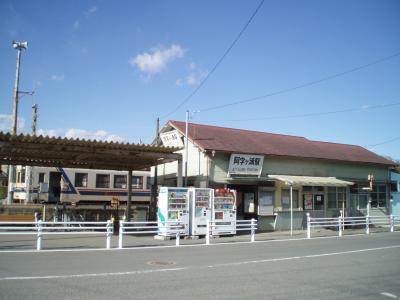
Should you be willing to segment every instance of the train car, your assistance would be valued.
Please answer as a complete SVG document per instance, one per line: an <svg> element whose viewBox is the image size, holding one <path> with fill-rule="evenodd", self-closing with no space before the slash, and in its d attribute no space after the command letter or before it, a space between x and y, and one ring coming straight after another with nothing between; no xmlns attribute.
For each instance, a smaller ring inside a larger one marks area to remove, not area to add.
<svg viewBox="0 0 400 300"><path fill-rule="evenodd" d="M31 172L30 197L32 202L49 203L64 203L76 205L96 205L109 204L116 201L121 204L127 203L127 171L121 171L76 169L45 167L35 167L31 168L27 167L17 166L16 179L16 183L14 183L14 201L19 202L25 202L27 197L28 181L28 172ZM150 200L150 171L132 171L132 203L148 204Z"/></svg>

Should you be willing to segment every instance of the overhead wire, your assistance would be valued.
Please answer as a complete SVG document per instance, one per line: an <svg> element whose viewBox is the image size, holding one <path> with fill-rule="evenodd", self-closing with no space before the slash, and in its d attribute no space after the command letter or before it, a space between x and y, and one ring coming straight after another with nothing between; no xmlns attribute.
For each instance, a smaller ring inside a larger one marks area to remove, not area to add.
<svg viewBox="0 0 400 300"><path fill-rule="evenodd" d="M396 137L389 140L384 141L379 143L368 145L366 146L369 147L373 147L378 146L389 143L399 140L400 140L400 136L398 137Z"/></svg>
<svg viewBox="0 0 400 300"><path fill-rule="evenodd" d="M299 85L287 88L273 92L258 96L246 99L223 104L197 110L200 112L205 112L224 108L241 104L246 103L253 102L262 99L267 98L278 95L283 94L321 83L327 81L352 73L372 66L389 60L397 57L400 55L400 51L393 54L356 67L337 73L332 74L322 78L304 83Z"/></svg>
<svg viewBox="0 0 400 300"><path fill-rule="evenodd" d="M224 53L213 67L210 72L209 72L195 89L180 103L173 110L166 114L160 117L160 119L164 119L169 116L176 112L178 110L194 96L202 87L210 77L215 71L238 41L259 11L263 4L265 0L261 0L259 4L252 14L251 16L239 33Z"/></svg>
<svg viewBox="0 0 400 300"><path fill-rule="evenodd" d="M400 102L395 102L393 103L383 104L367 106L363 107L343 109L339 110L327 111L311 113L299 114L289 115L277 116L273 116L258 118L235 119L230 119L208 120L199 120L199 122L232 122L253 121L266 120L283 119L300 118L307 117L311 117L323 115L328 115L342 113L361 111L365 111L365 110L382 108L391 107L395 106L400 105Z"/></svg>

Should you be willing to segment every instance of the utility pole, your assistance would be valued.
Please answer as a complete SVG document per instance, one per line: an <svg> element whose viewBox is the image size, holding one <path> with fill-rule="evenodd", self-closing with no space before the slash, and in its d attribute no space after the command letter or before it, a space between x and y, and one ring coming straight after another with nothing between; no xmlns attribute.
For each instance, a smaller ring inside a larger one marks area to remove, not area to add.
<svg viewBox="0 0 400 300"><path fill-rule="evenodd" d="M16 72L16 76L14 89L13 110L12 131L12 135L17 135L17 127L18 107L19 80L20 70L21 50L24 49L26 50L28 46L28 42L18 42L12 41L13 48L17 50ZM7 204L11 204L13 200L13 183L15 175L15 170L13 165L9 165L8 184L8 195Z"/></svg>
<svg viewBox="0 0 400 300"><path fill-rule="evenodd" d="M158 185L158 165L156 165L154 169L154 179L152 187L151 195L151 199L149 211L149 220L154 221L156 220L157 199ZM159 118L157 118L156 123L155 144L157 146L159 146Z"/></svg>
<svg viewBox="0 0 400 300"><path fill-rule="evenodd" d="M26 183L27 181L27 186L25 203L26 204L30 202L31 202L31 194L32 180L33 166L27 166L26 175L27 173ZM37 115L38 106L39 105L35 104L32 107L32 136L36 136Z"/></svg>
<svg viewBox="0 0 400 300"><path fill-rule="evenodd" d="M189 122L188 124L189 118L189 110L186 110L185 127L185 163L184 169L185 167L185 182L184 186L187 187L188 185L188 132Z"/></svg>

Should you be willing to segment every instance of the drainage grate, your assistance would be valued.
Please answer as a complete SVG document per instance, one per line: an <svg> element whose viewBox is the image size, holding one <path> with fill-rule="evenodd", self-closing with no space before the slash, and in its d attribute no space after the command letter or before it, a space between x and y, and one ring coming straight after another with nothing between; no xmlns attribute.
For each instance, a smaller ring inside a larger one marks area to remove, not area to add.
<svg viewBox="0 0 400 300"><path fill-rule="evenodd" d="M175 262L171 261L151 261L147 262L148 265L157 266L166 266L175 265Z"/></svg>

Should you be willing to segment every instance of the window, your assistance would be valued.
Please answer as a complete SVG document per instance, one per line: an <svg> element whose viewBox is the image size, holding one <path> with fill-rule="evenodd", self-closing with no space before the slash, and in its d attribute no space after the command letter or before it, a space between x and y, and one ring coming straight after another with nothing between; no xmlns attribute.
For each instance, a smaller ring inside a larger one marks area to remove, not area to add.
<svg viewBox="0 0 400 300"><path fill-rule="evenodd" d="M141 176L132 176L132 189L141 189L143 186L143 177Z"/></svg>
<svg viewBox="0 0 400 300"><path fill-rule="evenodd" d="M109 188L110 184L110 175L108 174L96 174L96 188Z"/></svg>
<svg viewBox="0 0 400 300"><path fill-rule="evenodd" d="M21 183L25 183L26 175L26 170L24 166L21 170L21 176L20 181Z"/></svg>
<svg viewBox="0 0 400 300"><path fill-rule="evenodd" d="M87 187L88 181L88 173L75 173L75 187Z"/></svg>
<svg viewBox="0 0 400 300"><path fill-rule="evenodd" d="M369 185L368 181L367 182L355 184L350 190L351 194L351 205L358 209L366 209L369 199L371 202L371 207L375 208L380 207L386 207L387 203L388 193L388 186L385 184L374 184L371 193L366 189Z"/></svg>
<svg viewBox="0 0 400 300"><path fill-rule="evenodd" d="M290 209L290 190L286 189L285 189L283 190L282 191L282 208L285 209ZM293 208L296 208L296 210L299 206L298 195L298 190L293 190L292 193L292 198Z"/></svg>
<svg viewBox="0 0 400 300"><path fill-rule="evenodd" d="M40 183L44 183L45 181L45 173L39 173L38 180L39 185Z"/></svg>
<svg viewBox="0 0 400 300"><path fill-rule="evenodd" d="M121 188L126 189L127 187L127 176L125 175L114 175L114 188Z"/></svg>
<svg viewBox="0 0 400 300"><path fill-rule="evenodd" d="M371 207L386 207L387 189L386 185L384 184L378 184L373 186L373 190L371 194Z"/></svg>
<svg viewBox="0 0 400 300"><path fill-rule="evenodd" d="M328 208L335 209L342 209L344 204L344 208L346 208L346 188L344 187L329 187L328 190Z"/></svg>
<svg viewBox="0 0 400 300"><path fill-rule="evenodd" d="M146 178L146 189L151 189L151 179L148 175Z"/></svg>

